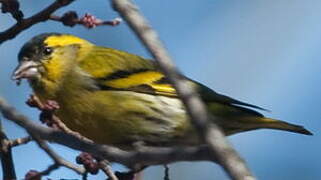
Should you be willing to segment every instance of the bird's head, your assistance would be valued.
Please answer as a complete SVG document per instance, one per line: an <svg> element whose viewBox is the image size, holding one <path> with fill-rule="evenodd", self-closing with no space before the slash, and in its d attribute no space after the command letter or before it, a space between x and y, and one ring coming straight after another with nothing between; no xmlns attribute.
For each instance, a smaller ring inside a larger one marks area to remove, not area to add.
<svg viewBox="0 0 321 180"><path fill-rule="evenodd" d="M68 67L71 67L73 63L76 63L77 57L84 53L84 50L88 50L92 45L87 41L82 39L75 36L63 34L53 33L44 33L36 36L23 45L18 55L18 59L19 63L13 74L12 78L18 82L22 79L26 79L33 83L38 82L42 80L53 81L51 82L59 81L62 76L64 72L68 71Z"/></svg>

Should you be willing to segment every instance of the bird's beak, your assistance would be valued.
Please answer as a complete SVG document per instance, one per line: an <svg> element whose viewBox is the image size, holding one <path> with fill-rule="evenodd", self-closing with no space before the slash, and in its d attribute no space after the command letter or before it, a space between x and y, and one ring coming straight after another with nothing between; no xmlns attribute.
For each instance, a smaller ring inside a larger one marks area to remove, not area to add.
<svg viewBox="0 0 321 180"><path fill-rule="evenodd" d="M27 79L29 80L37 77L39 74L38 66L39 66L36 62L32 61L21 61L13 73L12 78L12 80L18 81L17 82L18 85L22 79Z"/></svg>

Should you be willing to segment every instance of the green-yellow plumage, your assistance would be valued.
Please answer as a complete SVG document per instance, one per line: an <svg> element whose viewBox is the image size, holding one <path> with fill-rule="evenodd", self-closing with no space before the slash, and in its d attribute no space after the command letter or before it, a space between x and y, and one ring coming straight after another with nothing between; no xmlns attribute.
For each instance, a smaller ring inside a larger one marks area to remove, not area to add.
<svg viewBox="0 0 321 180"><path fill-rule="evenodd" d="M137 141L143 141L148 144L168 146L175 145L194 145L200 143L195 132L189 121L184 108L174 89L170 84L167 79L158 69L153 62L129 53L109 48L97 46L77 37L70 35L49 33L39 35L32 39L24 45L19 54L19 65L14 74L16 79L27 78L37 96L44 100L54 100L58 102L61 108L57 111L57 116L61 118L68 127L99 143L116 145L120 147L127 147ZM202 99L207 105L209 112L219 118L218 123L227 135L245 131L263 128L277 129L310 135L311 133L302 127L281 121L268 118L249 108L263 109L217 93L203 85L189 79L190 85L197 89Z"/></svg>

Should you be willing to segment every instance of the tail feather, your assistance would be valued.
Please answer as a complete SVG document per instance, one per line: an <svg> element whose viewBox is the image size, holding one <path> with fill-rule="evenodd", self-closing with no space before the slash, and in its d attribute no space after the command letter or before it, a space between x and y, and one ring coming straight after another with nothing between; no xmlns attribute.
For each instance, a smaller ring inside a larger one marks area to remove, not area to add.
<svg viewBox="0 0 321 180"><path fill-rule="evenodd" d="M265 118L260 118L261 120L260 119L261 124L261 128L277 129L297 133L308 135L313 135L313 134L302 126L289 123L282 121L263 117Z"/></svg>
<svg viewBox="0 0 321 180"><path fill-rule="evenodd" d="M307 135L313 135L313 134L302 126L289 123L282 121L264 117L249 117L245 118L233 119L235 120L228 123L219 124L223 127L226 135L231 135L233 134L242 132L247 131L259 129L274 129L292 132Z"/></svg>

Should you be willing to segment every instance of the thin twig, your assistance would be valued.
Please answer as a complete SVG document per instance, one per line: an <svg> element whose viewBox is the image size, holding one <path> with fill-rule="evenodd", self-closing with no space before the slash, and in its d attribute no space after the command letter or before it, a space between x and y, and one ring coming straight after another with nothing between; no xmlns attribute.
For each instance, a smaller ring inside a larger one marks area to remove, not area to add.
<svg viewBox="0 0 321 180"><path fill-rule="evenodd" d="M73 163L67 161L60 156L49 147L46 142L39 138L34 136L35 141L41 149L45 151L51 158L54 162L54 164L50 166L49 167L45 172L47 174L42 174L44 175L48 175L51 171L56 169L60 167L61 166L63 166L72 170L79 174L83 174L85 173L85 169L82 168L73 164Z"/></svg>
<svg viewBox="0 0 321 180"><path fill-rule="evenodd" d="M26 29L40 22L45 21L49 19L50 15L58 9L69 4L75 0L57 0L50 5L34 15L26 19L23 19L19 21L14 25L6 30L0 33L0 44L1 44L5 41L13 38L21 32Z"/></svg>
<svg viewBox="0 0 321 180"><path fill-rule="evenodd" d="M211 117L207 112L204 104L200 99L197 93L189 85L184 78L176 69L170 56L159 39L157 34L148 23L146 19L142 16L134 3L129 0L112 0L114 9L119 12L122 17L129 25L139 38L155 59L161 69L166 75L177 91L186 108L192 122L194 126L199 133L204 142L209 145L212 154L217 158L219 163L225 170L232 179L241 180L253 180L254 178L251 174L244 161L231 146L230 146L221 130L216 124L212 123L216 121L218 117ZM210 117L213 120L210 122Z"/></svg>
<svg viewBox="0 0 321 180"><path fill-rule="evenodd" d="M164 167L164 180L170 180L169 175L169 169L168 165L165 164Z"/></svg>
<svg viewBox="0 0 321 180"><path fill-rule="evenodd" d="M70 162L67 161L61 157L48 146L45 141L40 138L38 134L30 131L28 131L31 137L26 137L24 141L30 140L33 139L37 143L39 147L47 153L49 157L51 157L54 162L54 164L49 166L47 169L40 173L42 175L47 175L54 170L60 167L61 166L63 166L72 170L79 174L83 174L85 173L85 169L75 165Z"/></svg>
<svg viewBox="0 0 321 180"><path fill-rule="evenodd" d="M33 140L32 139L30 136L26 136L28 137L19 138L12 140L9 141L9 145L12 147L13 147L29 143L29 142Z"/></svg>
<svg viewBox="0 0 321 180"><path fill-rule="evenodd" d="M100 166L100 168L109 178L109 180L118 180L117 176L116 176L112 170L112 168L110 166L108 161L106 160L99 160L98 162Z"/></svg>
<svg viewBox="0 0 321 180"><path fill-rule="evenodd" d="M46 176L50 174L52 172L58 169L61 165L57 164L58 163L54 163L50 165L47 167L48 168L40 172L39 173L40 176Z"/></svg>
<svg viewBox="0 0 321 180"><path fill-rule="evenodd" d="M22 20L23 16L24 16L21 10L20 9L20 4L18 0L0 0L1 5L2 3L1 9L2 13L10 13L14 19L18 22Z"/></svg>
<svg viewBox="0 0 321 180"><path fill-rule="evenodd" d="M54 15L50 15L50 18L48 19L55 21L63 23L64 25L72 27L76 25L82 25L87 28L89 29L92 28L99 26L105 25L110 26L115 26L119 25L122 21L121 18L115 18L111 20L105 21L102 20L95 17L95 16L88 13L85 14L82 18L78 18L78 16L76 12L74 11L71 11L67 12L61 16Z"/></svg>
<svg viewBox="0 0 321 180"><path fill-rule="evenodd" d="M59 118L52 113L51 113L48 121L52 121L53 124L60 130L68 134L71 134L78 137L78 138L83 139L87 141L93 142L93 141L81 135L80 133L73 131L66 126ZM28 105L32 107L34 107L43 112L45 110L45 106L44 103L42 103L38 97L34 95L31 95L27 102Z"/></svg>
<svg viewBox="0 0 321 180"><path fill-rule="evenodd" d="M82 175L82 180L87 180L88 178L88 173L87 172Z"/></svg>

